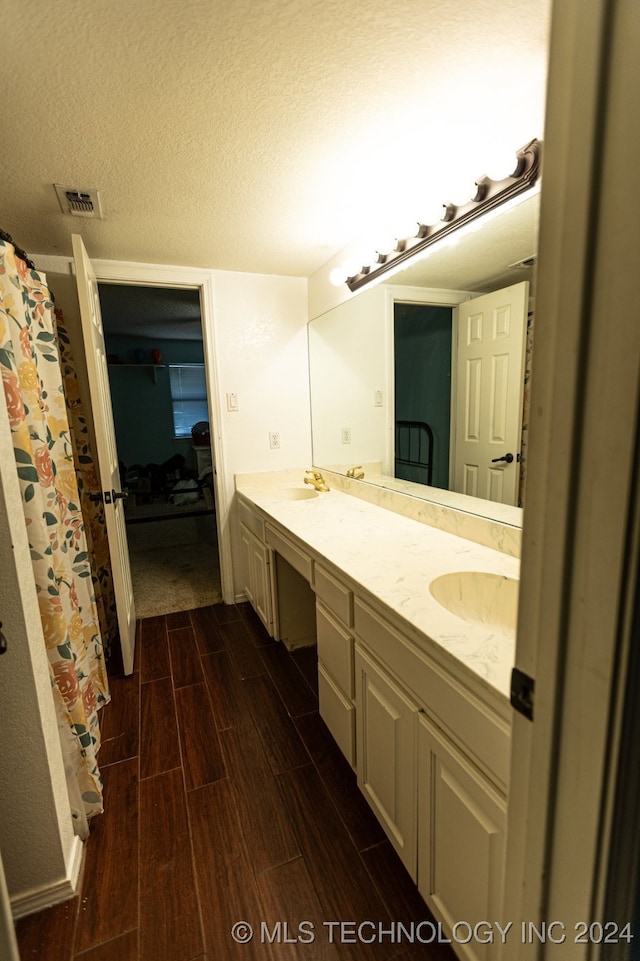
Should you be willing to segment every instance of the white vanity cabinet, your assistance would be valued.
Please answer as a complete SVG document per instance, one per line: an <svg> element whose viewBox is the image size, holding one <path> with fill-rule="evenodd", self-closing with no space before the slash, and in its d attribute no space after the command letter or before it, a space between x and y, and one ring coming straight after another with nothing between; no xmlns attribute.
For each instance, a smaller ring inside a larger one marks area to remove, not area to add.
<svg viewBox="0 0 640 961"><path fill-rule="evenodd" d="M325 501L311 500L309 512L276 499L254 503L240 496L240 525L245 563L246 593L272 635L291 647L317 639L320 714L356 774L359 787L426 902L450 938L457 923L500 922L504 877L504 848L510 759L511 711L503 686L496 685L494 664L506 655L492 636L461 633L462 656L447 636L438 641L439 613L430 606L433 623L422 617L422 599L412 619L410 604L397 603L393 589L384 594L384 576L395 577L388 563L381 572L373 552L371 570L323 532L328 523L341 524L347 511L351 537L364 516L368 525L379 522L357 501L351 516L349 500L331 491ZM389 542L388 531L415 554L415 541L424 542L425 569L418 579L411 567L406 575L424 594L436 573L428 564L444 567L449 549L469 565L468 551L478 551L478 570L496 563L482 548L462 546L453 535L419 529L408 538L405 521L380 517L386 535L375 541L381 555ZM475 939L451 945L461 961L494 961L493 947Z"/></svg>
<svg viewBox="0 0 640 961"><path fill-rule="evenodd" d="M354 768L356 761L354 689L354 643L352 631L353 617L353 593L341 584L334 576L321 565L316 563L315 572L316 607L316 628L318 660L319 706L320 714L349 763Z"/></svg>
<svg viewBox="0 0 640 961"><path fill-rule="evenodd" d="M357 782L437 920L442 921L449 935L457 921L476 922L499 919L502 899L509 753L509 725L424 652L395 623L391 623L356 596L354 606L357 755ZM486 946L475 940L454 947L463 961L490 961Z"/></svg>
<svg viewBox="0 0 640 961"><path fill-rule="evenodd" d="M459 920L473 924L500 919L504 873L504 847L506 823L506 799L454 744L422 713L419 718L418 746L418 885L420 893L436 918L443 921L449 932ZM496 946L474 941L456 945L457 954L466 961L489 961Z"/></svg>
<svg viewBox="0 0 640 961"><path fill-rule="evenodd" d="M416 749L418 706L360 644L356 642L355 649L357 756L358 786L367 799L412 878L416 880L417 845L416 840L416 798L417 790Z"/></svg>
<svg viewBox="0 0 640 961"><path fill-rule="evenodd" d="M265 524L261 517L248 506L245 501L239 500L240 532L242 551L243 584L245 593L252 606L262 621L270 635L274 635L274 608L271 575L271 550L265 542Z"/></svg>

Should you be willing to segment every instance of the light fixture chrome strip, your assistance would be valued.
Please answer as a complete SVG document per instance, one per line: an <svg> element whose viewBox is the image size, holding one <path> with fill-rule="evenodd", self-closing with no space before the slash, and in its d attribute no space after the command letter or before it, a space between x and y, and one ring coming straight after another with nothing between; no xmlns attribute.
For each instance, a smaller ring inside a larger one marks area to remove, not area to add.
<svg viewBox="0 0 640 961"><path fill-rule="evenodd" d="M357 274L347 277L346 283L351 291L355 291L383 275L458 229L533 187L539 177L541 162L541 142L535 138L516 152L516 166L512 174L500 181L484 176L475 181L476 191L473 197L465 203L457 206L450 203L443 204L443 214L439 222L431 225L417 224L415 236L396 240L395 250L387 254L379 253L377 262L371 266L363 265Z"/></svg>

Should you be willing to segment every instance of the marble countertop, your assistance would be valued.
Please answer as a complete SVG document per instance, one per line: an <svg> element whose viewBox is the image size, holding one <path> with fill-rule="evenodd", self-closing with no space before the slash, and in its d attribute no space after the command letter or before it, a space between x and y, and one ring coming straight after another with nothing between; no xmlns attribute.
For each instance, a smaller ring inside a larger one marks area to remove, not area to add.
<svg viewBox="0 0 640 961"><path fill-rule="evenodd" d="M304 471L284 471L262 474L236 475L236 489L293 536L305 543L313 554L323 558L385 606L394 615L436 645L446 662L454 661L467 666L482 686L509 698L511 670L515 657L515 640L484 626L469 623L442 607L431 595L428 585L439 575L462 571L489 572L518 580L520 563L516 558L387 510L337 490L329 490L309 499L291 500L283 492L305 488L303 481Z"/></svg>

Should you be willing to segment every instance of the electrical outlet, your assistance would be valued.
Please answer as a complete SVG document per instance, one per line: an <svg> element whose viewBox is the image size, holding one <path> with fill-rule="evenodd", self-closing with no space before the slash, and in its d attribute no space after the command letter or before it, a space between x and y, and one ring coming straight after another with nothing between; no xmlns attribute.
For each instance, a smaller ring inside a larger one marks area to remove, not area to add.
<svg viewBox="0 0 640 961"><path fill-rule="evenodd" d="M351 444L351 428L342 428L341 434L342 440L342 444Z"/></svg>
<svg viewBox="0 0 640 961"><path fill-rule="evenodd" d="M279 431L269 432L269 445L271 449L280 449L280 436Z"/></svg>

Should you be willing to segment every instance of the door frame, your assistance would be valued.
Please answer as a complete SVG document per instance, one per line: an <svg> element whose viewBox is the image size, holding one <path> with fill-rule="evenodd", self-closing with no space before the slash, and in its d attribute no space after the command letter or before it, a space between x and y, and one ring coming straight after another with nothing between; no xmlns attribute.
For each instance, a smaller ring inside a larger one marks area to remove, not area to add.
<svg viewBox="0 0 640 961"><path fill-rule="evenodd" d="M456 381L457 360L456 355L458 320L458 308L449 305L417 304L413 301L402 299L394 298L392 307L393 311L393 334L392 338L393 352L391 359L394 373L393 393L390 399L390 404L394 414L393 419L395 425L395 400L397 393L397 326L396 307L419 307L426 310L444 308L450 311L450 319L449 346L451 359L449 367L449 377L447 385L449 416L446 423L448 450L448 455L446 461L446 489L449 491L452 477L453 450L457 386ZM421 344L424 348L424 327L421 333ZM393 473L395 477L395 448L394 450ZM394 431L394 449L396 439ZM433 484L431 486L439 487L441 485Z"/></svg>
<svg viewBox="0 0 640 961"><path fill-rule="evenodd" d="M211 438L215 467L214 481L215 485L216 520L222 596L225 603L230 604L235 602L230 531L227 521L229 514L233 492L229 490L224 458L223 423L219 392L219 381L215 343L214 280L212 272L204 269L92 259L98 282L161 287L186 287L199 289L206 380L211 427Z"/></svg>
<svg viewBox="0 0 640 961"><path fill-rule="evenodd" d="M20 961L14 923L11 908L5 877L1 853L0 851L0 956L7 961Z"/></svg>
<svg viewBox="0 0 640 961"><path fill-rule="evenodd" d="M640 64L634 44L640 22L637 0L567 0L553 7L540 228L535 344L530 415L530 441L515 665L535 679L534 723L514 711L512 745L504 918L515 922L559 919L566 926L567 944L511 943L502 961L562 958L569 951L573 961L602 957L598 944L573 944L575 921L608 921L602 914L607 877L615 766L620 744L620 684L626 673L630 640L630 602L638 560L638 479L636 458L640 385L640 341L635 310L640 223L633 215L640 150L640 133L627 123L640 99Z"/></svg>
<svg viewBox="0 0 640 961"><path fill-rule="evenodd" d="M461 303L477 295L472 292L449 289L426 288L410 286L388 285L385 290L385 329L386 343L385 348L386 372L385 395L388 399L386 410L385 440L383 472L394 476L395 423L394 382L394 308L396 303L418 304L426 306L442 306L452 308L452 350L451 365L452 371L449 473L451 478L451 463L452 452L455 442L455 413L456 395L454 378L457 367L457 350L458 308Z"/></svg>

